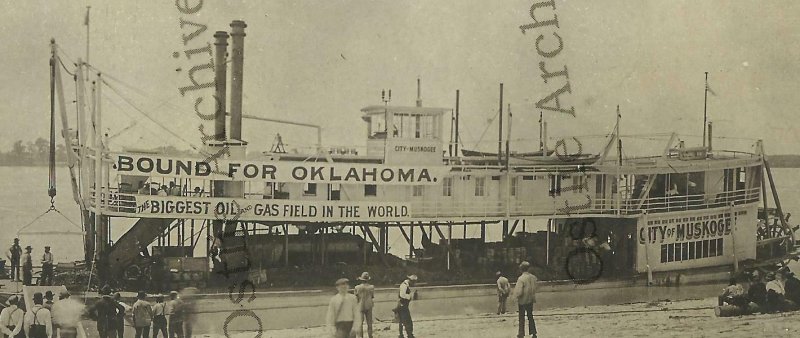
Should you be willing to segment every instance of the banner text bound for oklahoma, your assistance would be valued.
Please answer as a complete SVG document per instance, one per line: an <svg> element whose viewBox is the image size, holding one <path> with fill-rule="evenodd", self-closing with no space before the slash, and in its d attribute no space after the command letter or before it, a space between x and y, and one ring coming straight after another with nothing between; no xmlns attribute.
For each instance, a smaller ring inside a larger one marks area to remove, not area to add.
<svg viewBox="0 0 800 338"><path fill-rule="evenodd" d="M113 154L114 168L119 175L159 176L232 181L270 181L275 182L363 184L404 185L427 185L438 184L449 169L444 166L389 166L377 164L274 161L243 161L225 160L207 161L200 159L181 159L162 156L139 154Z"/></svg>

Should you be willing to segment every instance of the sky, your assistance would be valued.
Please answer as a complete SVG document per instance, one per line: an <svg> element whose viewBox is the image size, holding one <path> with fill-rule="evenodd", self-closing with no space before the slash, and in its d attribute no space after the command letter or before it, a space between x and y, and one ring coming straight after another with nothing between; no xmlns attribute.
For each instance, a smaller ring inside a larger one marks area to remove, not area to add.
<svg viewBox="0 0 800 338"><path fill-rule="evenodd" d="M103 88L102 117L113 147L199 146L201 121L192 110L197 97L211 98L213 88L181 95L178 88L189 84L187 70L209 60L206 54L188 60L184 50L212 45L215 30L229 31L232 19L247 22L245 44L244 113L322 125L325 145L364 146L367 126L360 118L361 107L381 103L381 89L392 89L392 105L415 105L417 78L421 78L424 106L455 107L455 90L461 89L461 137L465 148L493 149L496 143L499 84L504 83L504 101L513 111L512 148L528 152L537 146L539 110L535 103L566 84L562 76L543 82L539 62L552 73L567 67L571 92L560 96L561 106L575 108L575 116L545 111L552 145L556 139L585 134L584 142L602 146L603 136L614 129L616 105L620 105L622 133L636 136L625 144L633 149L645 144L663 148L666 138L637 136L675 132L691 146L701 143L705 72L709 73L708 115L714 126L715 146L751 150L755 139L764 139L767 153L799 153L800 140L794 130L798 122L800 59L800 3L792 1L555 1L556 7L536 10L541 21L557 15L560 24L521 32L519 26L532 23L529 11L533 1L442 0L438 1L205 1L197 13L181 14L173 1L4 1L1 15L0 36L7 46L0 56L0 77L6 85L0 92L0 118L6 122L0 137L0 149L8 149L16 139L31 140L49 135L49 40L55 37L67 67L86 55L85 7L90 5L90 65L102 71L111 86ZM313 129L245 120L243 135L251 151L268 150L278 132L289 148L309 147L316 141ZM561 36L564 47L555 57L546 58L536 53L536 37L544 34L543 47L552 47L553 32ZM64 72L70 124L75 125L74 81ZM181 20L207 25L207 30L184 45L181 34L190 34L194 27L180 24Z"/></svg>

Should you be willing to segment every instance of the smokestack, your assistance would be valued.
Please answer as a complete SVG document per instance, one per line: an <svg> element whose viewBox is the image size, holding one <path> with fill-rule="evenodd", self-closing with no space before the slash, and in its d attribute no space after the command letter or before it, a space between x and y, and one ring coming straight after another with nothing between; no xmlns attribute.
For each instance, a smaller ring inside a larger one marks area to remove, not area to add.
<svg viewBox="0 0 800 338"><path fill-rule="evenodd" d="M245 35L244 30L247 26L244 21L239 20L235 20L229 25L232 29L231 35L232 39L232 46L231 105L230 110L231 118L230 139L242 140L241 125L242 127L242 109L243 67L244 39Z"/></svg>
<svg viewBox="0 0 800 338"><path fill-rule="evenodd" d="M416 106L418 107L422 107L421 90L421 83L419 77L417 80L417 95Z"/></svg>
<svg viewBox="0 0 800 338"><path fill-rule="evenodd" d="M712 149L713 134L712 131L712 122L709 122L708 125L708 151L710 152Z"/></svg>
<svg viewBox="0 0 800 338"><path fill-rule="evenodd" d="M227 32L222 31L218 31L214 34L216 47L215 54L215 124L214 135L216 140L220 141L224 141L226 137L226 107L227 73L226 56L228 43L227 41L229 36Z"/></svg>

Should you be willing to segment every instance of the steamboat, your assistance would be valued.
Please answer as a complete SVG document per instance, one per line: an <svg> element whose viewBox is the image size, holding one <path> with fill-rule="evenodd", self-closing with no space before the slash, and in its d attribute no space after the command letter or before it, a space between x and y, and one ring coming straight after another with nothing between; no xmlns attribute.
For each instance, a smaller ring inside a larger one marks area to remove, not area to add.
<svg viewBox="0 0 800 338"><path fill-rule="evenodd" d="M753 152L713 149L710 125L702 147L688 147L673 134L660 152L646 157L623 156L619 122L597 154L568 153L565 146L581 149L578 139L561 140L550 150L544 124L539 149L513 153L501 127L496 153L463 149L458 138L459 101L455 109L423 106L420 98L413 106L369 105L360 110L366 151L323 147L319 126L242 112L244 22L232 22L231 91L227 87L228 32L216 33L215 95L218 99L214 134L192 155L180 155L113 147L102 133L102 75L80 60L75 67L78 115L76 122L66 117L59 51L53 41L51 66L54 98L53 129L59 110L63 140L71 150L68 157L74 200L81 209L86 259L102 282L131 289L147 286L153 291L192 286L207 288L226 285L222 276L238 273L259 287L310 287L326 285L339 276L355 276L367 269L379 285L397 284L406 273L416 273L427 285L472 284L492 281L497 270L509 273L523 260L533 263L541 280L554 284L647 285L717 280L752 269L771 269L798 257L793 229L782 209L763 144L758 141ZM280 140L268 151L254 152L240 131L244 120L315 127L317 148L307 153L287 153ZM391 253L391 238L401 238L408 248L407 254ZM488 241L487 232L503 232L500 241ZM90 82L96 83L95 96L88 95ZM500 117L503 111L501 84Z"/></svg>

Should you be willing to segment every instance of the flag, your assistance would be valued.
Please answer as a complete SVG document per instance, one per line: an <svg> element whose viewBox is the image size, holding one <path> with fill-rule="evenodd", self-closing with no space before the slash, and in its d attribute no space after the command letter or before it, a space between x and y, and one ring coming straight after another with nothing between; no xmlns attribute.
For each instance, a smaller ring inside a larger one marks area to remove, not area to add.
<svg viewBox="0 0 800 338"><path fill-rule="evenodd" d="M706 91L713 95L713 96L717 96L717 94L712 90L708 84L706 84Z"/></svg>
<svg viewBox="0 0 800 338"><path fill-rule="evenodd" d="M84 22L84 25L87 26L89 25L89 11L91 7L92 6L87 6L87 9Z"/></svg>

